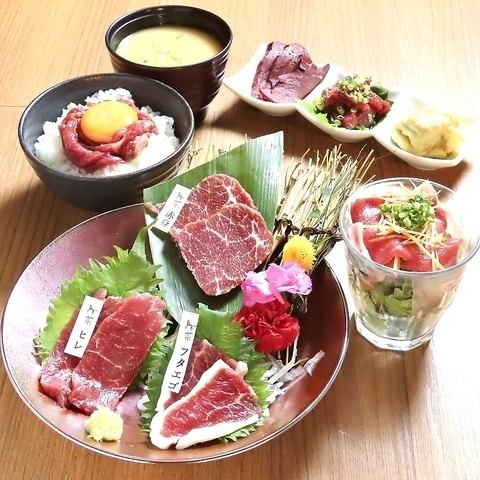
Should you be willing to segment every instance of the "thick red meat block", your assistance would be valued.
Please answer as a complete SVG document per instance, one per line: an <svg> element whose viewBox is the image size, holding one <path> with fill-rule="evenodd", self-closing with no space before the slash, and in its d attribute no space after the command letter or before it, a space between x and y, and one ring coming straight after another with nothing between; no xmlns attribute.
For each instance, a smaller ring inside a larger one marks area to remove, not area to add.
<svg viewBox="0 0 480 480"><path fill-rule="evenodd" d="M218 212L203 220L189 223L177 234L177 244L181 253L198 284L207 295L220 295L228 292L243 281L246 273L255 269L264 261L271 251L273 239L261 214L247 205L238 203L222 207Z"/></svg>
<svg viewBox="0 0 480 480"><path fill-rule="evenodd" d="M172 404L188 394L195 387L203 373L211 367L217 360L221 359L234 370L238 371L238 373L244 373L235 360L226 356L224 352L217 348L206 340L195 339L191 351L182 385L180 391L176 393L163 388L157 406L157 411L163 411Z"/></svg>
<svg viewBox="0 0 480 480"><path fill-rule="evenodd" d="M185 448L196 443L208 441L226 435L246 426L254 423L258 420L260 411L255 394L251 388L240 375L221 360L218 361L204 373L195 387L186 396L174 403L163 412L157 414L152 421L150 437L153 443L160 448L167 448L175 443L177 449Z"/></svg>
<svg viewBox="0 0 480 480"><path fill-rule="evenodd" d="M104 406L113 410L135 377L152 344L158 336L163 326L163 316L164 302L159 298L147 293L136 295L123 299L117 309L103 321L92 338L86 351L73 373L72 378L72 391L68 398L70 403L89 415L99 406Z"/></svg>
<svg viewBox="0 0 480 480"><path fill-rule="evenodd" d="M80 309L77 309L68 323L63 329L51 354L46 363L43 365L39 381L41 389L45 394L54 399L57 404L62 407L68 407L68 397L71 392L71 379L73 370L75 369L80 360L79 358L64 352L67 343L78 315ZM103 306L102 311L97 322L96 329L100 325L105 318L116 308L119 299L115 297L108 297ZM106 289L99 289L95 294L95 298L105 298L106 293Z"/></svg>
<svg viewBox="0 0 480 480"><path fill-rule="evenodd" d="M229 204L242 203L255 209L254 203L251 197L236 179L227 175L221 174L215 174L207 177L200 182L191 192L174 225L169 232L173 240L176 241L179 231L187 224L198 220L205 219L219 211L220 209ZM158 208L163 207L160 204Z"/></svg>

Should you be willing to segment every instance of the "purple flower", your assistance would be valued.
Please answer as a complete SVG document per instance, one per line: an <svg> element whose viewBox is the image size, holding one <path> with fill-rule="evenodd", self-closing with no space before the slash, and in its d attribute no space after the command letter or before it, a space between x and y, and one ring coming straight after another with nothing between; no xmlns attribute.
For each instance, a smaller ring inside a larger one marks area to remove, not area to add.
<svg viewBox="0 0 480 480"><path fill-rule="evenodd" d="M254 305L256 303L260 303L262 304L267 303L275 299L275 297L272 293L268 284L265 271L256 273L256 272L251 271L248 272L244 281L241 286L244 295L243 300L244 305L249 307Z"/></svg>
<svg viewBox="0 0 480 480"><path fill-rule="evenodd" d="M306 274L304 269L296 263L292 262L288 262L279 266L275 264L270 264L266 271L266 275L268 283L272 292L288 292L294 294L308 295L312 289L312 285L311 278Z"/></svg>
<svg viewBox="0 0 480 480"><path fill-rule="evenodd" d="M243 302L245 306L250 307L257 303L263 304L268 303L276 299L282 302L286 300L282 297L282 292L288 292L294 294L308 295L312 289L312 285L310 277L306 274L303 268L294 262L289 262L279 266L275 264L270 264L266 271L256 273L252 271L247 273L246 278L241 286L244 295Z"/></svg>

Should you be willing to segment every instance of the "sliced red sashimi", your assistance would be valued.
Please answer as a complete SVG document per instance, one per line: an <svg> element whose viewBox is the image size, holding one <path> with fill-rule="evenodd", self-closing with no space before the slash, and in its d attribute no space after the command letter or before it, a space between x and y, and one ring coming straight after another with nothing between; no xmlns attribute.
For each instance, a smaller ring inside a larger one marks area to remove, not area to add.
<svg viewBox="0 0 480 480"><path fill-rule="evenodd" d="M192 348L181 388L178 394L163 388L157 404L156 412L161 412L180 399L188 394L198 382L203 373L211 367L217 360L221 359L229 366L238 373L242 375L246 373L240 367L238 363L233 359L227 357L224 352L217 348L206 340L195 339Z"/></svg>
<svg viewBox="0 0 480 480"><path fill-rule="evenodd" d="M55 346L50 356L44 365L43 365L39 381L41 389L45 394L54 399L57 404L62 407L68 407L68 397L71 392L71 381L72 373L80 360L79 358L64 352L67 343L77 318L80 309L78 308L74 313L66 326L62 330ZM108 297L103 306L102 311L97 322L97 328L101 323L109 314L116 303L116 297ZM98 289L94 296L102 300L106 295L106 289Z"/></svg>
<svg viewBox="0 0 480 480"><path fill-rule="evenodd" d="M361 222L368 225L371 224L379 224L382 214L379 207L385 202L384 199L376 197L369 197L367 198L360 198L355 201L351 206L351 210L350 211L352 222Z"/></svg>
<svg viewBox="0 0 480 480"><path fill-rule="evenodd" d="M407 244L406 248L409 250L411 257L409 260L402 261L401 265L402 269L419 272L428 272L432 271L432 262L430 257L415 244ZM444 245L439 244L436 248L436 252L440 263L445 269L456 264L458 255L459 248L462 242L459 239L447 238Z"/></svg>
<svg viewBox="0 0 480 480"><path fill-rule="evenodd" d="M260 411L255 394L251 388L240 375L233 370L222 360L218 360L213 366L204 373L197 384L189 394L173 404L161 414L157 414L152 420L150 437L153 444L160 448L165 449L175 444L177 449L185 448L197 443L209 441L229 434L239 429L258 421Z"/></svg>
<svg viewBox="0 0 480 480"><path fill-rule="evenodd" d="M412 253L405 243L405 237L398 235L379 236L373 231L366 230L364 234L364 242L372 260L386 266L392 266L395 257L407 261L412 259Z"/></svg>
<svg viewBox="0 0 480 480"><path fill-rule="evenodd" d="M113 410L135 377L148 351L162 329L164 303L158 297L145 293L134 295L124 299L119 303L118 308L103 321L92 338L82 358L75 369L72 376L72 391L68 398L71 404L75 406L85 413L90 414L99 406L107 407Z"/></svg>
<svg viewBox="0 0 480 480"><path fill-rule="evenodd" d="M267 228L265 221L259 212L246 205L239 203L223 207L215 214L206 219L187 224L178 234L177 243L181 253L201 289L208 295L220 295L228 292L243 281L246 273L256 269L266 258L270 252L273 240L272 235Z"/></svg>
<svg viewBox="0 0 480 480"><path fill-rule="evenodd" d="M415 243L407 241L405 238L399 235L379 236L376 232L365 230L363 239L372 260L386 266L392 266L395 258L400 260L398 267L403 270L419 272L428 272L432 271L432 264L431 257ZM459 248L461 244L461 240L455 239L449 237L441 244L436 247L436 251L440 264L445 268L452 266L457 262Z"/></svg>

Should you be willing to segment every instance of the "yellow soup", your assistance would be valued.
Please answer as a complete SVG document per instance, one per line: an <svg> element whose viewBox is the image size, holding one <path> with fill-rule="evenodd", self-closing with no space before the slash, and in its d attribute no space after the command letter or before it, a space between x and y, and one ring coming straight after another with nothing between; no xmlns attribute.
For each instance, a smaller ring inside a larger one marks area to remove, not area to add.
<svg viewBox="0 0 480 480"><path fill-rule="evenodd" d="M222 48L221 43L213 36L197 28L175 25L164 25L147 28L130 34L121 41L116 51L118 55L133 62L156 67L175 67L189 65L205 61L216 55Z"/></svg>

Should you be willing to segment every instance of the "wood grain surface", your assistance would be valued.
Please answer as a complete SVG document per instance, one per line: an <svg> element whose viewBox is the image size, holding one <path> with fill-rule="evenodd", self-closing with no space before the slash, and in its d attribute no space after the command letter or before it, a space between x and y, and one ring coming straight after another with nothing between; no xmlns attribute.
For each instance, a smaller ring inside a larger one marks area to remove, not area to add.
<svg viewBox="0 0 480 480"><path fill-rule="evenodd" d="M404 355L376 350L354 332L344 366L328 395L311 414L285 434L258 449L231 459L202 465L160 466L131 464L96 455L65 440L38 420L20 401L0 365L0 479L145 479L168 480L273 479L303 480L332 479L453 479L474 480L480 478L480 376L478 372L478 344L480 333L477 284L480 272L480 261L477 257L469 267L453 304L443 318L430 344ZM316 61L333 61L354 73L369 74L386 85L417 92L426 99L448 100L479 111L478 82L480 78L480 3L476 1L428 0L397 1L393 0L251 1L199 0L191 3L219 14L230 24L235 35L226 74L238 71L261 42L275 39L304 44ZM59 81L83 74L112 71L104 40L105 29L117 16L151 2L118 0L1 0L0 5L0 128L0 308L4 305L14 281L37 252L65 230L94 214L66 204L45 188L28 165L17 141L17 124L24 107L40 92ZM286 155L301 155L308 147L323 150L336 144L298 115L282 118L267 117L238 100L223 87L194 138L201 143L226 147L242 143L245 133L252 137L283 129ZM379 178L404 175L430 178L471 196L472 221L479 222L480 172L478 155L474 154L455 168L426 172L413 169L391 155L373 141L367 144L378 157L372 172ZM331 255L331 262L345 284L345 269L342 246L338 246ZM347 153L356 154L363 144L344 146Z"/></svg>

